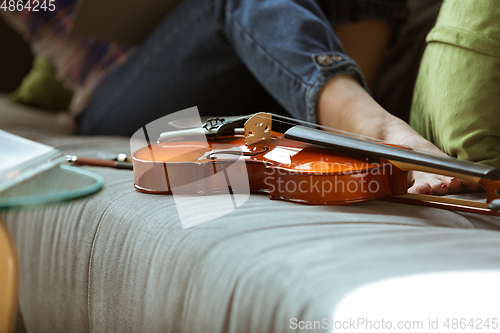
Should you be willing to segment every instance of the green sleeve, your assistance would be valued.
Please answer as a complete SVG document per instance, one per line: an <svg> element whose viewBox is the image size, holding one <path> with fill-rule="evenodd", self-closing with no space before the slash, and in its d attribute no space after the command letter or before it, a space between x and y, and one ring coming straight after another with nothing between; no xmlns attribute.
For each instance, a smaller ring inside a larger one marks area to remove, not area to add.
<svg viewBox="0 0 500 333"><path fill-rule="evenodd" d="M445 0L435 26L427 36L428 44L422 60L414 92L410 122L412 127L446 153L459 158L500 167L500 7L497 0Z"/></svg>

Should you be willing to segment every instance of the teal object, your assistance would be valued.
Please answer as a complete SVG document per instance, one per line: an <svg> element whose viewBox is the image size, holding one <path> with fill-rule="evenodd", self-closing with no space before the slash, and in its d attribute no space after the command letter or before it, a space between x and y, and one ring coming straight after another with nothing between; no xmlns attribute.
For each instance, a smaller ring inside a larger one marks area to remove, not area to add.
<svg viewBox="0 0 500 333"><path fill-rule="evenodd" d="M427 36L428 44L423 57L415 87L410 120L410 125L418 132L447 154L458 158L486 164L500 168L500 10L498 0L444 0L435 26Z"/></svg>
<svg viewBox="0 0 500 333"><path fill-rule="evenodd" d="M0 193L0 210L4 210L13 208L17 209L37 207L49 204L75 199L89 195L98 191L102 188L104 181L101 176L85 169L64 165L59 165L33 177L19 184Z"/></svg>

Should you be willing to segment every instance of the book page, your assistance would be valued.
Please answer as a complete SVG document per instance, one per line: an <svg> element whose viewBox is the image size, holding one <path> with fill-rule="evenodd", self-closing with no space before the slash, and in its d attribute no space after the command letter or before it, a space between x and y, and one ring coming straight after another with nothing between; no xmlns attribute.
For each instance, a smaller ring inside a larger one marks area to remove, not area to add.
<svg viewBox="0 0 500 333"><path fill-rule="evenodd" d="M51 147L11 134L0 129L0 175L4 176L6 171L12 171L16 169L22 169L24 164L48 154L56 150Z"/></svg>

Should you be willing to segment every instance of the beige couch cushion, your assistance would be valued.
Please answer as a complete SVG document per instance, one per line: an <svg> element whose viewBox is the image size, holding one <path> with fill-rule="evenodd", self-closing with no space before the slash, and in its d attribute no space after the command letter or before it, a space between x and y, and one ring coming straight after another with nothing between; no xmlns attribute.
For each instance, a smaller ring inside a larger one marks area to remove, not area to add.
<svg viewBox="0 0 500 333"><path fill-rule="evenodd" d="M270 200L264 195L254 195L239 209L213 222L189 229L182 230L173 198L167 195L150 195L137 192L133 187L133 173L127 170L87 167L105 178L105 186L99 193L83 199L47 207L2 214L14 235L19 249L21 268L20 306L28 332L279 332L295 331L290 328L290 319L319 320L331 317L334 309L347 294L374 281L423 273L499 268L500 239L497 231L500 227L500 218L479 216L377 201L347 206L309 206ZM115 152L128 150L127 138L79 137L65 135L59 130L49 130L56 123L54 118L0 104L0 127L34 138L74 154L90 154L100 151ZM208 205L193 207L194 214L204 214L214 208ZM462 288L475 288L473 284Z"/></svg>

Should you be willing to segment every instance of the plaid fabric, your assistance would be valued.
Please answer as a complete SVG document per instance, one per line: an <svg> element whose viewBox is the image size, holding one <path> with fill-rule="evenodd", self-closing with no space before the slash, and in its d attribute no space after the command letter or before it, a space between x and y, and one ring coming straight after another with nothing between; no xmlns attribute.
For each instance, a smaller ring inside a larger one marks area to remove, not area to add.
<svg viewBox="0 0 500 333"><path fill-rule="evenodd" d="M57 47L70 55L57 69L64 80L69 82L73 86L81 86L85 85L85 81L91 72L98 71L103 72L111 67L125 62L132 47L114 42L101 42L91 39L72 39L71 41L67 38L67 34L72 22L76 0L54 0L55 11L46 10L32 11L26 8L22 11L18 13L20 19L24 24L27 29L30 36L34 41L43 36L45 40L50 39L56 41ZM31 4L33 8L33 0Z"/></svg>

